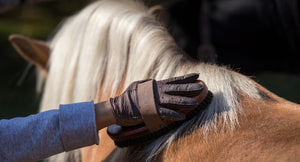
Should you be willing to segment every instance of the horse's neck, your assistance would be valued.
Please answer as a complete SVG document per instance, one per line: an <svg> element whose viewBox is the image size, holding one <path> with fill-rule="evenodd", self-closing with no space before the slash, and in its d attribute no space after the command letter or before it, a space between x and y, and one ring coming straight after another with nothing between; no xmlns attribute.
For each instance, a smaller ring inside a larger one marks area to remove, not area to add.
<svg viewBox="0 0 300 162"><path fill-rule="evenodd" d="M239 119L239 125L234 131L211 132L204 137L201 132L201 128L193 133L182 138L171 145L167 151L166 149L163 155L165 161L231 161L295 161L300 159L300 105L291 103L278 97L277 97L264 89L260 89L266 92L267 96L260 100L250 98L241 94L240 96L240 100L242 108L242 112L238 115ZM221 127L223 121L219 120L217 125Z"/></svg>
<svg viewBox="0 0 300 162"><path fill-rule="evenodd" d="M242 93L237 97L241 107L238 116L239 123L234 130L230 130L223 127L224 123L223 118L217 119L216 129L209 132L203 136L204 128L201 127L192 133L182 137L175 141L158 156L157 160L168 161L224 161L225 158L228 161L236 160L243 161L254 161L252 160L260 161L283 160L287 161L288 158L292 159L300 159L300 106L296 104L287 101L273 94L256 83L252 83L259 91L261 98L254 99ZM107 135L105 129L100 132L100 147L94 146L88 148L83 151L83 161L99 161L103 160L112 161L122 161L136 158L136 154L132 155L127 154L126 150L121 151L114 146L113 142Z"/></svg>

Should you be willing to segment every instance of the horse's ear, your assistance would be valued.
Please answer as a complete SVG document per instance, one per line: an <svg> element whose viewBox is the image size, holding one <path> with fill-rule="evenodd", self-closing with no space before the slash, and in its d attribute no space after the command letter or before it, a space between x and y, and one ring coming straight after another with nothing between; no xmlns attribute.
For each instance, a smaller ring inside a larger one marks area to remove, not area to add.
<svg viewBox="0 0 300 162"><path fill-rule="evenodd" d="M156 19L164 25L167 25L168 23L168 15L169 17L168 13L164 7L160 5L155 5L148 9L148 12L155 16Z"/></svg>
<svg viewBox="0 0 300 162"><path fill-rule="evenodd" d="M13 35L10 35L9 40L20 55L26 60L32 63L38 67L42 70L46 72L46 76L47 74L47 64L50 54L50 49L47 44L41 41L35 40L24 36L18 35Z"/></svg>

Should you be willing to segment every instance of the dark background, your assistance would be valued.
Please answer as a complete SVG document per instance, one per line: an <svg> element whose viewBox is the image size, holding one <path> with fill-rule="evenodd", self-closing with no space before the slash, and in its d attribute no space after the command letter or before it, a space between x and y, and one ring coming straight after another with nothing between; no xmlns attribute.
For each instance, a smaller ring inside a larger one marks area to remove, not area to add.
<svg viewBox="0 0 300 162"><path fill-rule="evenodd" d="M14 49L8 40L9 35L14 34L19 34L41 40L47 40L56 30L56 28L65 17L73 14L85 6L88 1L84 0L68 1L62 1L56 0L54 1L49 1L31 4L22 4L0 15L0 73L1 77L0 84L0 119L5 118L6 119L19 116L25 116L37 112L40 99L40 95L36 93L35 85L36 81L35 67L23 59Z"/></svg>
<svg viewBox="0 0 300 162"><path fill-rule="evenodd" d="M0 119L8 119L13 117L30 115L37 112L40 96L35 89L36 78L35 71L35 67L21 58L9 43L8 38L10 34L19 34L42 40L47 40L55 31L60 22L66 17L74 14L86 5L90 1L84 0L69 1L55 0L32 4L24 4L14 8L7 12L0 14L0 73L1 77L0 84ZM223 52L221 47L216 49L219 56L218 64L229 65L234 69L253 78L256 81L276 94L293 102L300 103L300 81L299 66L291 65L293 70L289 70L290 67L283 69L278 68L274 69L270 68L265 68L260 64L260 69L253 69L254 65L258 65L258 61L254 59L243 59L248 61L242 64L236 58L247 55L242 53L238 55L233 51L235 57L229 56L230 50ZM182 12L177 20L175 15L175 21L182 19L185 15L181 8L176 9L172 3L167 3L167 7L173 12ZM221 35L214 35L219 37L217 40L227 40ZM255 48L250 52L254 52L260 50ZM296 58L290 58L294 63ZM267 64L273 64L271 59ZM188 28L191 24L186 23ZM228 60L223 58L232 58ZM197 21L192 19L189 21ZM187 51L190 49L184 49ZM276 61L274 64L278 64Z"/></svg>

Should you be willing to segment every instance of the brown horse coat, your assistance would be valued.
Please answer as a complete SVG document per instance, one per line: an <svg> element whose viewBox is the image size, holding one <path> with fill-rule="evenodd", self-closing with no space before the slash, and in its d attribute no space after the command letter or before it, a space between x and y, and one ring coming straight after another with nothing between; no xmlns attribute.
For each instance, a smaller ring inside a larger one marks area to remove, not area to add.
<svg viewBox="0 0 300 162"><path fill-rule="evenodd" d="M150 145L130 147L122 149L116 147L113 142L108 136L105 129L99 131L100 144L58 155L49 159L53 161L117 161L300 161L300 106L281 98L270 92L249 78L222 66L206 64L192 59L180 50L166 29L148 11L146 7L141 4L132 1L118 0L104 0L95 2L77 14L66 21L50 43L50 60L45 64L45 59L37 59L31 57L47 56L48 48L41 47L41 43L30 43L30 39L25 38L15 43L16 47L24 42L34 49L26 49L21 45L18 50L25 56L28 51L28 59L48 72L40 111L48 110L46 108L56 107L60 104L92 100L96 102L107 100L111 97L118 95L133 81L151 78L159 80L194 72L200 73L200 79L206 83L209 90L213 92L214 98L210 106L201 113L175 130L155 140ZM50 65L48 69L45 65Z"/></svg>

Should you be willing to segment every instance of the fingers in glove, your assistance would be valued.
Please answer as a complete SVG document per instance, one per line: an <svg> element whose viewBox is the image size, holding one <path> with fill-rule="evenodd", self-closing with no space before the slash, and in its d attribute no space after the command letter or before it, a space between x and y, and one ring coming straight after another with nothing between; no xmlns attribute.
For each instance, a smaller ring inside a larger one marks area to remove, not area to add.
<svg viewBox="0 0 300 162"><path fill-rule="evenodd" d="M175 111L167 108L160 108L159 111L160 117L163 119L169 119L177 121L182 120L186 119L185 118L185 114L184 114L180 112Z"/></svg>
<svg viewBox="0 0 300 162"><path fill-rule="evenodd" d="M191 74L182 75L184 76L175 77L164 80L162 80L163 83L168 84L176 84L191 83L195 82L199 76L199 73L189 73Z"/></svg>
<svg viewBox="0 0 300 162"><path fill-rule="evenodd" d="M173 109L181 109L190 108L194 108L198 106L198 103L196 99L188 97L181 96L177 96L169 95L165 94L160 97L160 105Z"/></svg>
<svg viewBox="0 0 300 162"><path fill-rule="evenodd" d="M191 83L187 84L170 84L164 85L163 84L162 89L166 94L173 95L177 95L189 97L193 97L199 95L201 92L203 88L204 87L200 84L196 83Z"/></svg>

